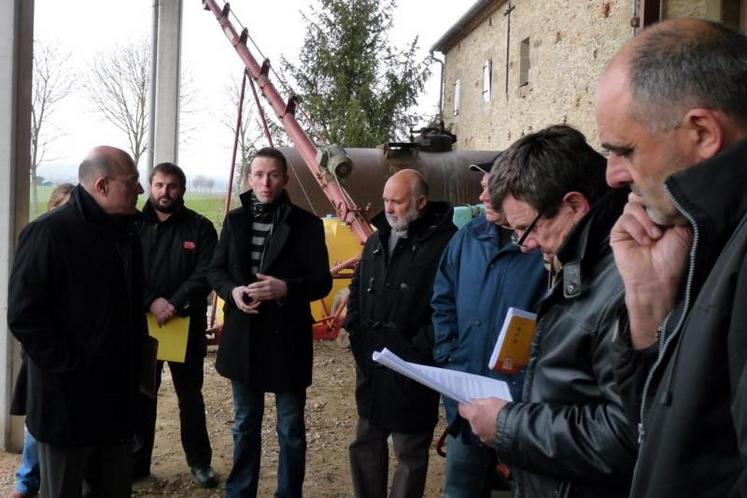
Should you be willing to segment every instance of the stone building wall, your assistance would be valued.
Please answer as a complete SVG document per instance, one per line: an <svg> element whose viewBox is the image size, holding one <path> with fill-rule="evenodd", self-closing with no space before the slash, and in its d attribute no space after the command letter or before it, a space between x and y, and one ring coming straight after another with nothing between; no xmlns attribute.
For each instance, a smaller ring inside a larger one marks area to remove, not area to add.
<svg viewBox="0 0 747 498"><path fill-rule="evenodd" d="M445 123L458 138L457 149L502 149L524 134L552 124L567 123L580 129L592 143L598 143L593 114L593 98L597 80L609 60L633 35L631 21L634 11L634 0L548 0L544 2L529 0L514 0L508 33L507 1L473 29L445 54L443 113ZM710 0L669 0L664 2L664 17L694 16L708 17ZM489 59L492 63L490 97L488 101L483 100L483 66ZM529 49L528 82L521 87L522 45L528 45ZM459 113L454 115L455 83L459 79ZM507 40L510 36L507 62Z"/></svg>

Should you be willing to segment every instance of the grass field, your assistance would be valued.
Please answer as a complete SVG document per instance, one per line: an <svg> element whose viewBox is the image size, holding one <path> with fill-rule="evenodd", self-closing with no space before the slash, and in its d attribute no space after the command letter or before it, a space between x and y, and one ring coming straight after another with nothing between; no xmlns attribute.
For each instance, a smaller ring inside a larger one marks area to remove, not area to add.
<svg viewBox="0 0 747 498"><path fill-rule="evenodd" d="M185 196L185 202L188 207L200 213L212 221L218 230L223 222L224 214L225 193L194 193L188 192ZM30 205L29 217L31 221L35 218L46 211L47 202L54 186L37 186L38 204L35 212ZM138 209L142 208L144 203L147 198L147 194L141 194L138 203ZM237 204L237 198L234 196L232 207Z"/></svg>

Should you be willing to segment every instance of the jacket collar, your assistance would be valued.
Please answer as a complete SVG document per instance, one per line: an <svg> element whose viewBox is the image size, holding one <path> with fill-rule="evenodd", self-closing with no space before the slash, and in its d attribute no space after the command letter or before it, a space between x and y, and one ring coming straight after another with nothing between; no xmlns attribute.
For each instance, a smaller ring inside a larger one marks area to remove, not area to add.
<svg viewBox="0 0 747 498"><path fill-rule="evenodd" d="M239 195L240 202L246 214L251 218L252 216L252 207L256 201L252 190L248 190ZM278 204L276 209L281 218L287 215L288 210L284 208L291 203L286 190L284 189L277 198L273 202L273 204Z"/></svg>
<svg viewBox="0 0 747 498"><path fill-rule="evenodd" d="M698 225L700 239L708 242L707 246L714 248L719 252L747 212L747 196L743 185L747 185L747 138L722 151L714 157L672 175L665 181L666 188L687 217L691 217Z"/></svg>
<svg viewBox="0 0 747 498"><path fill-rule="evenodd" d="M79 184L72 189L69 203L72 209L78 212L83 219L90 223L94 224L100 232L113 235L116 237L125 237L130 236L134 228L134 224L140 217L140 212L130 215L111 215L107 213L102 209L91 195Z"/></svg>
<svg viewBox="0 0 747 498"><path fill-rule="evenodd" d="M75 206L80 213L87 221L98 224L103 224L110 220L112 217L105 212L103 210L89 193L79 184L72 189L70 199L71 205Z"/></svg>
<svg viewBox="0 0 747 498"><path fill-rule="evenodd" d="M275 202L280 203L274 211L273 224L270 233L266 241L265 255L262 259L262 268L260 268L260 273L264 271L271 266L278 256L285 245L290 234L291 226L290 228L291 219L289 218L292 205L285 189ZM240 200L242 205L245 218L247 223L252 223L252 211L251 207L254 201L251 191L247 191L240 195ZM249 242L247 236L251 231L242 231L243 242L248 246Z"/></svg>
<svg viewBox="0 0 747 498"><path fill-rule="evenodd" d="M630 192L628 188L612 189L596 203L585 217L580 220L570 233L557 254L557 259L562 266L564 293L566 298L576 297L583 291L583 272L610 252L609 240L610 230L621 214L626 203Z"/></svg>
<svg viewBox="0 0 747 498"><path fill-rule="evenodd" d="M695 245L695 259L698 263L693 270L692 278L692 289L699 289L731 236L747 213L747 198L744 187L747 181L747 138L722 151L714 157L671 175L665 182L666 189L678 206L679 210L692 222L696 238Z"/></svg>
<svg viewBox="0 0 747 498"><path fill-rule="evenodd" d="M160 223L158 216L155 209L152 204L149 198L145 203L143 207L142 212L143 220L149 223ZM174 210L171 214L164 222L165 223L179 218L183 215L185 206L184 205L183 198L182 201Z"/></svg>
<svg viewBox="0 0 747 498"><path fill-rule="evenodd" d="M489 240L496 244L500 251L511 250L520 251L520 249L511 243L510 236L510 231L502 228L486 219L483 213L467 226L471 230L475 238L479 240Z"/></svg>

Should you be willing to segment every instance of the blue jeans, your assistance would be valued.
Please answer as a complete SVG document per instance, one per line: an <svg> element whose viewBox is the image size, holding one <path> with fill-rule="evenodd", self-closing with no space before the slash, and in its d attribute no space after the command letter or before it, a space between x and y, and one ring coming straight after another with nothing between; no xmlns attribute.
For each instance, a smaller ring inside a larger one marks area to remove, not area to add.
<svg viewBox="0 0 747 498"><path fill-rule="evenodd" d="M39 493L40 483L40 469L39 458L36 440L27 429L25 430L24 441L21 463L17 470L16 475L17 481L15 489L20 493L26 495L31 495Z"/></svg>
<svg viewBox="0 0 747 498"><path fill-rule="evenodd" d="M233 467L226 481L226 498L256 498L259 477L261 448L261 428L264 411L264 392L255 390L240 382L232 381L232 389L235 415L233 431L234 447ZM300 391L275 393L277 416L276 430L278 435L279 449L277 480L277 488L274 494L275 498L301 498L305 471L306 441L304 415L306 396L305 390Z"/></svg>
<svg viewBox="0 0 747 498"><path fill-rule="evenodd" d="M445 470L445 478L443 498L489 498L491 494L491 485L496 471L497 457L495 451L491 448L475 445L465 444L461 436L455 437L449 435L447 441L447 450Z"/></svg>

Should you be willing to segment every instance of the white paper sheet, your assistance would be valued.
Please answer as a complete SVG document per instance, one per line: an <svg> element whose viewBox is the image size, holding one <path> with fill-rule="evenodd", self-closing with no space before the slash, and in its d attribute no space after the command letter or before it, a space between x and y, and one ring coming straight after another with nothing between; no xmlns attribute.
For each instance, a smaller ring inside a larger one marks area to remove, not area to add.
<svg viewBox="0 0 747 498"><path fill-rule="evenodd" d="M450 370L431 366L422 365L405 361L386 348L379 352L373 352L373 360L434 390L461 403L468 404L475 399L495 397L510 401L512 400L509 388L506 382L483 376Z"/></svg>

